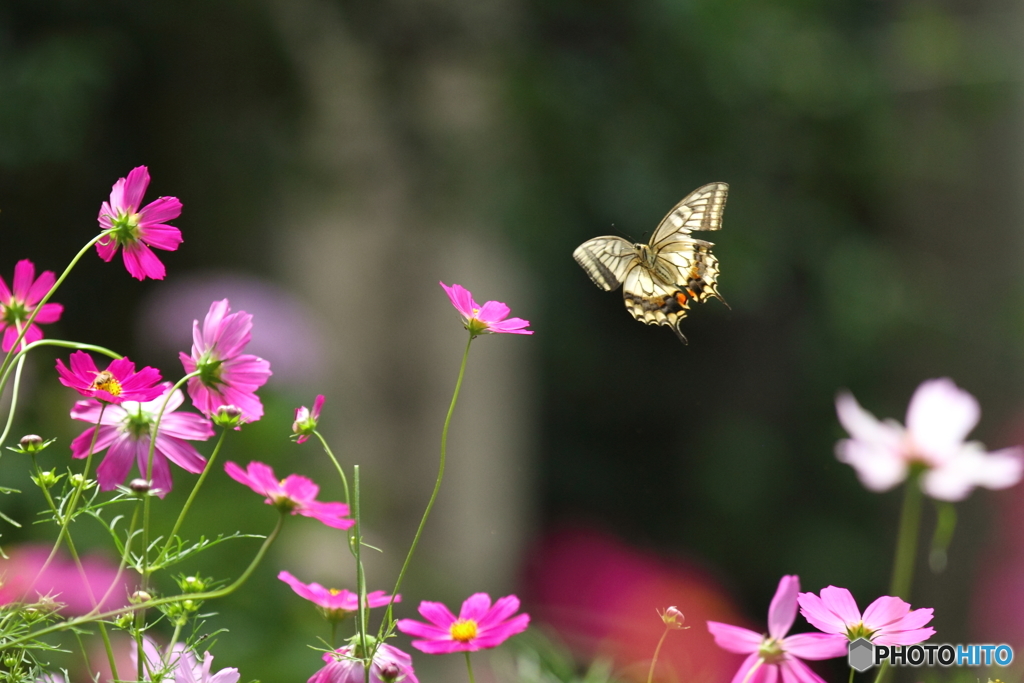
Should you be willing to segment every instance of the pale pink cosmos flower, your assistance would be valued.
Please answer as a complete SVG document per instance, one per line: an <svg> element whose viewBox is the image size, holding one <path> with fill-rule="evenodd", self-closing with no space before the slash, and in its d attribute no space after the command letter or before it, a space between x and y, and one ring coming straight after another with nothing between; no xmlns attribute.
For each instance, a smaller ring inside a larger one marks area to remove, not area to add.
<svg viewBox="0 0 1024 683"><path fill-rule="evenodd" d="M327 618L334 620L341 620L358 610L358 594L344 589L328 589L317 583L306 584L302 582L287 571L281 571L277 577L292 587L295 593L318 606ZM385 606L392 602L391 597L385 591L380 590L367 593L366 600L368 607L373 608ZM401 602L401 596L395 594L393 602Z"/></svg>
<svg viewBox="0 0 1024 683"><path fill-rule="evenodd" d="M412 659L408 654L389 644L381 643L374 654L369 673L369 683L418 683L412 664ZM362 660L356 658L357 645L349 645L323 655L323 660L328 663L308 679L308 683L363 683L365 672Z"/></svg>
<svg viewBox="0 0 1024 683"><path fill-rule="evenodd" d="M321 410L325 400L324 395L317 395L311 412L306 406L301 406L295 410L295 417L292 428L293 434L297 437L295 441L300 444L305 442L313 433L317 426Z"/></svg>
<svg viewBox="0 0 1024 683"><path fill-rule="evenodd" d="M30 604L46 598L60 607L60 613L65 616L82 616L97 607L102 611L119 608L128 604L128 596L134 591L135 583L133 577L118 571L117 564L100 555L88 555L81 557L81 571L72 558L61 551L47 563L52 544L5 545L6 558L0 558L0 606L16 602Z"/></svg>
<svg viewBox="0 0 1024 683"><path fill-rule="evenodd" d="M880 597L868 606L862 616L850 591L844 588L829 586L821 590L820 597L810 592L799 594L798 598L801 614L816 628L826 633L842 635L850 641L865 638L878 645L910 645L928 640L935 632L934 628L924 626L933 618L933 608L910 609L910 605L898 597L886 596Z"/></svg>
<svg viewBox="0 0 1024 683"><path fill-rule="evenodd" d="M346 529L354 525L355 521L346 517L349 513L349 505L339 502L320 502L315 499L320 489L315 483L303 476L292 474L282 480L278 480L269 466L259 462L250 462L246 470L231 462L227 462L224 469L230 477L247 486L257 493L266 496L265 502L293 515L298 514L316 519L333 528Z"/></svg>
<svg viewBox="0 0 1024 683"><path fill-rule="evenodd" d="M149 401L164 393L164 387L159 384L161 377L158 370L148 366L136 372L134 363L127 358L113 360L104 371L100 371L90 355L82 351L76 351L70 355L70 370L58 358L56 366L60 382L66 386L89 398L94 398L107 403L119 404L125 401Z"/></svg>
<svg viewBox="0 0 1024 683"><path fill-rule="evenodd" d="M530 622L530 616L524 613L513 616L520 606L519 600L514 594L500 598L492 606L490 596L485 593L477 593L464 600L458 618L442 603L422 601L417 611L430 623L424 623L410 619L402 619L397 622L399 631L422 639L412 641L412 646L427 654L444 654L458 652L469 652L496 647L510 637L525 630Z"/></svg>
<svg viewBox="0 0 1024 683"><path fill-rule="evenodd" d="M211 672L213 656L209 652L205 652L203 662L198 662L193 652L185 645L181 643L174 644L166 655L161 650L154 641L147 636L143 636L143 649L145 660L143 667L143 677L145 681L167 681L172 680L176 683L236 683L241 678L237 668L231 667L225 668L215 673ZM137 670L138 662L137 648L133 646L131 652L133 668Z"/></svg>
<svg viewBox="0 0 1024 683"><path fill-rule="evenodd" d="M161 499L172 487L169 460L190 473L201 473L207 462L188 441L205 441L214 435L210 421L197 414L175 412L185 400L179 388L168 396L172 386L169 381L159 385L162 393L151 401L125 401L118 405L109 405L104 409L98 400L78 401L71 412L71 418L95 424L101 420L93 451L97 453L109 448L106 456L96 471L101 490L112 490L126 478L134 459L143 478L149 479ZM72 456L79 459L87 457L97 427L92 426L71 442ZM160 424L153 456L153 472L147 475L151 429L166 399L166 406Z"/></svg>
<svg viewBox="0 0 1024 683"><path fill-rule="evenodd" d="M529 325L529 321L518 318L507 318L511 310L506 304L496 301L488 301L482 305L476 303L470 292L458 284L454 284L450 287L440 282L456 310L463 316L466 329L474 336L485 333L533 334L532 330L524 329Z"/></svg>
<svg viewBox="0 0 1024 683"><path fill-rule="evenodd" d="M96 245L98 255L106 262L112 261L119 248L123 247L123 259L128 272L137 279L164 279L166 270L162 262L156 257L150 247L174 252L182 241L180 230L165 223L180 216L182 205L176 197L160 197L140 209L143 197L150 181L147 167L140 166L133 169L126 178L119 179L113 186L109 201L102 204L98 218L99 224L106 234Z"/></svg>
<svg viewBox="0 0 1024 683"><path fill-rule="evenodd" d="M228 298L212 303L201 328L197 319L193 324L193 343L191 357L182 352L179 356L186 372L191 373L197 370L201 373L188 381L188 392L195 406L209 417L213 417L222 405L234 405L242 411L243 422L254 422L263 416L263 406L254 392L272 375L269 362L254 355L241 353L251 337L252 316L242 310L231 314Z"/></svg>
<svg viewBox="0 0 1024 683"><path fill-rule="evenodd" d="M730 652L748 655L733 678L731 683L775 683L781 675L783 683L825 683L800 660L823 660L847 655L847 638L832 634L812 633L786 635L792 626L797 613L797 597L799 590L799 578L793 574L782 577L770 605L768 616L768 634L762 634L740 627L712 621L706 623L718 646Z"/></svg>
<svg viewBox="0 0 1024 683"><path fill-rule="evenodd" d="M7 353L13 348L20 331L36 309L37 305L55 284L55 274L51 271L44 271L35 279L35 265L28 259L16 262L11 289L0 276L0 330L4 330L2 350ZM43 335L37 324L52 323L58 321L63 311L63 305L56 303L47 303L41 307L32 324L23 335L22 347L42 339Z"/></svg>
<svg viewBox="0 0 1024 683"><path fill-rule="evenodd" d="M932 498L948 501L963 500L976 485L998 490L1016 484L1024 473L1024 449L1013 447L987 453L981 443L964 441L979 420L980 410L977 400L947 378L924 381L916 390L909 404L905 427L892 420L880 421L861 407L851 394L844 392L837 397L836 403L839 420L853 438L837 442L837 459L854 467L863 485L873 491L884 491L892 488L906 479L912 467L917 466L925 470L921 479L922 490Z"/></svg>

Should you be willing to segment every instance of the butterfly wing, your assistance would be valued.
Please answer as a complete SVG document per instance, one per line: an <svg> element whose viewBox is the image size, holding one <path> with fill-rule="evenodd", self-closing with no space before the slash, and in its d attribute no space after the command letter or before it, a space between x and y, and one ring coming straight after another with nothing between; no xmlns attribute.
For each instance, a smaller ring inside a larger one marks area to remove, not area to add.
<svg viewBox="0 0 1024 683"><path fill-rule="evenodd" d="M686 314L690 298L686 290L666 285L648 269L638 262L626 275L623 287L625 305L630 314L637 320L649 325L668 325L684 344L688 342L679 328L679 324Z"/></svg>
<svg viewBox="0 0 1024 683"><path fill-rule="evenodd" d="M589 240L578 247L573 253L573 257L583 268L596 285L606 291L613 291L621 285L631 267L639 263L633 245L625 239L614 236L603 236Z"/></svg>
<svg viewBox="0 0 1024 683"><path fill-rule="evenodd" d="M689 232L719 230L722 225L722 217L728 192L728 183L717 182L705 185L693 191L677 204L661 221L652 236L650 245L653 250L658 251L673 242L689 240Z"/></svg>

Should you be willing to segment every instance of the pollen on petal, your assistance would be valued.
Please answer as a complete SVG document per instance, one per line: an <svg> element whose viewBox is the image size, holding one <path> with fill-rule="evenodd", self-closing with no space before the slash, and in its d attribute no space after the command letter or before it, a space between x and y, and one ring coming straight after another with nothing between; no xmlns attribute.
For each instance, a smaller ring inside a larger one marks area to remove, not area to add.
<svg viewBox="0 0 1024 683"><path fill-rule="evenodd" d="M122 389L120 381L109 372L104 371L98 373L92 384L93 389L105 391L113 396L120 396Z"/></svg>

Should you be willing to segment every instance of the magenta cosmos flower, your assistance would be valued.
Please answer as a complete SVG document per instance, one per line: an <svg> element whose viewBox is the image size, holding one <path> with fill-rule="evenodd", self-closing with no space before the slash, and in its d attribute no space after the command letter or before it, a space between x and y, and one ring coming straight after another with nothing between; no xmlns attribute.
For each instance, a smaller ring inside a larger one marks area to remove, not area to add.
<svg viewBox="0 0 1024 683"><path fill-rule="evenodd" d="M31 316L40 300L48 293L55 283L55 274L51 271L44 271L35 279L35 265L29 260L21 260L15 265L13 287L9 288L4 280L0 277L0 329L4 330L2 350L7 353L13 348L20 331ZM55 303L47 303L40 308L32 324L24 334L22 347L43 338L42 332L37 325L56 322L62 314L63 305Z"/></svg>
<svg viewBox="0 0 1024 683"><path fill-rule="evenodd" d="M496 600L492 608L490 595L476 592L464 601L458 617L454 616L442 603L422 601L417 611L430 623L424 623L409 619L402 619L397 622L398 630L423 640L412 640L412 646L427 654L444 654L458 652L469 652L496 647L510 637L525 630L530 622L530 616L524 613L511 617L520 607L519 599L513 594Z"/></svg>
<svg viewBox="0 0 1024 683"><path fill-rule="evenodd" d="M312 411L303 405L295 410L295 419L292 426L293 432L297 437L295 442L300 444L305 442L313 433L317 426L321 410L325 400L324 395L318 395L315 399Z"/></svg>
<svg viewBox="0 0 1024 683"><path fill-rule="evenodd" d="M149 401L164 393L165 388L159 384L161 377L158 370L147 366L136 373L134 363L127 358L123 358L112 361L104 371L99 371L91 356L83 351L76 351L70 355L70 371L59 358L56 367L62 384L77 391L84 396L108 403L118 404L127 401Z"/></svg>
<svg viewBox="0 0 1024 683"><path fill-rule="evenodd" d="M193 652L184 644L176 643L166 655L161 650L154 641L147 636L143 636L143 651L145 660L143 668L143 676L146 681L172 681L176 683L236 683L241 678L238 670L232 666L215 673L211 672L213 656L209 652L205 653L202 663L198 662ZM133 667L138 667L138 654L133 642L131 653Z"/></svg>
<svg viewBox="0 0 1024 683"><path fill-rule="evenodd" d="M126 478L134 459L142 476L151 481L161 498L172 488L169 460L190 473L201 473L207 462L189 442L208 440L214 433L209 421L197 414L175 412L184 402L182 391L176 390L168 397L172 384L166 382L157 387L163 392L153 400L143 402L125 401L118 405L103 407L98 400L78 401L71 412L71 418L95 424L100 419L93 453L109 449L106 456L97 469L97 478L102 490L112 490ZM73 458L86 458L97 427L93 426L80 434L71 444ZM147 475L151 430L166 399L167 402L157 436L153 459L153 473Z"/></svg>
<svg viewBox="0 0 1024 683"><path fill-rule="evenodd" d="M947 378L924 381L916 390L909 404L905 427L891 420L881 422L860 406L850 393L841 393L836 401L839 420L852 437L837 443L836 453L839 460L854 467L863 485L872 491L885 491L904 481L913 466L922 468L921 486L925 493L935 499L957 501L966 497L976 485L998 490L1016 484L1022 477L1022 449L1015 447L989 453L977 442L964 441L979 420L980 410L977 400Z"/></svg>
<svg viewBox="0 0 1024 683"><path fill-rule="evenodd" d="M363 683L365 674L362 660L357 657L358 645L349 645L323 655L323 659L327 664L308 679L308 683ZM406 653L393 646L381 643L374 654L369 673L369 682L374 683L418 683L412 665L411 657Z"/></svg>
<svg viewBox="0 0 1024 683"><path fill-rule="evenodd" d="M850 591L844 588L829 586L821 590L820 597L812 593L802 593L797 597L801 612L811 625L823 632L842 635L850 641L865 638L879 645L909 645L922 642L930 638L936 631L930 627L923 627L933 618L933 608L924 608L911 611L910 605L898 597L886 596L880 597L869 605L862 616Z"/></svg>
<svg viewBox="0 0 1024 683"><path fill-rule="evenodd" d="M339 502L320 502L315 500L320 488L306 477L293 474L282 480L278 480L269 466L259 462L250 462L246 470L242 470L239 466L232 462L227 462L224 467L229 476L260 494L266 496L265 502L276 506L280 510L313 518L333 528L346 529L354 525L355 521L346 517L349 513L349 505Z"/></svg>
<svg viewBox="0 0 1024 683"><path fill-rule="evenodd" d="M263 416L263 406L254 392L265 383L272 373L269 362L254 355L241 353L251 337L252 316L242 310L231 314L229 300L212 302L201 329L197 320L193 324L193 343L191 357L180 352L180 358L187 373L199 371L199 375L188 381L188 392L196 407L209 417L213 417L222 405L232 405L241 409L244 422L256 421Z"/></svg>
<svg viewBox="0 0 1024 683"><path fill-rule="evenodd" d="M794 574L783 576L770 605L768 616L768 635L762 634L740 627L712 621L706 623L718 646L730 652L747 655L733 679L733 683L775 683L781 674L784 683L825 683L822 679L805 665L801 659L816 660L828 659L847 655L847 638L831 634L811 633L786 636L796 617L799 580Z"/></svg>
<svg viewBox="0 0 1024 683"><path fill-rule="evenodd" d="M308 584L303 583L287 571L281 571L277 577L286 583L300 596L312 602L320 608L328 619L339 621L358 610L358 594L342 589L328 589L315 582ZM382 591L374 591L367 594L367 604L370 608L374 608L388 605L391 601L391 596ZM393 602L401 602L401 595L396 595Z"/></svg>
<svg viewBox="0 0 1024 683"><path fill-rule="evenodd" d="M450 287L441 282L440 284L447 294L453 305L464 318L464 325L474 337L484 333L533 334L533 331L525 329L530 322L519 318L506 319L511 310L506 304L496 301L489 301L482 305L475 302L470 292L458 284L454 284Z"/></svg>
<svg viewBox="0 0 1024 683"><path fill-rule="evenodd" d="M161 279L165 278L165 267L152 251L150 247L174 252L182 241L180 230L165 223L180 216L182 205L176 197L160 197L140 209L143 197L150 181L149 173L144 165L133 169L126 178L119 179L113 186L109 201L102 204L98 218L99 224L106 234L96 245L98 254L106 262L111 261L119 249L123 247L123 259L128 272L140 281L146 278Z"/></svg>

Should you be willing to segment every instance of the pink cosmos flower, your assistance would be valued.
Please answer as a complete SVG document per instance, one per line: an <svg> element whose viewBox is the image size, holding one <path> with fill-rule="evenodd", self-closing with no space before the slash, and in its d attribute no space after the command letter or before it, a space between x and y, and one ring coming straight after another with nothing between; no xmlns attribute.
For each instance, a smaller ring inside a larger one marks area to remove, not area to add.
<svg viewBox="0 0 1024 683"><path fill-rule="evenodd" d="M315 582L308 584L303 583L287 571L281 571L277 577L291 586L295 593L312 602L323 610L326 617L333 620L341 620L358 610L358 594L342 589L328 589ZM371 608L386 606L391 602L391 596L380 590L368 593L366 603ZM401 595L396 595L393 602L401 602Z"/></svg>
<svg viewBox="0 0 1024 683"><path fill-rule="evenodd" d="M231 314L229 300L213 302L200 329L197 319L193 324L193 343L191 357L181 352L180 357L187 374L199 370L200 374L188 381L188 392L195 406L208 417L213 417L221 405L234 405L242 411L244 422L252 422L262 418L263 406L254 392L265 383L271 374L269 362L254 355L241 353L251 337L252 316L241 310Z"/></svg>
<svg viewBox="0 0 1024 683"><path fill-rule="evenodd" d="M35 279L35 265L28 259L17 262L14 272L13 289L9 288L4 280L0 277L0 330L4 330L2 349L5 353L11 351L18 336L39 302L49 291L55 283L55 274L51 271L44 271ZM56 322L62 314L63 305L55 303L47 303L41 307L32 324L24 334L22 347L43 338L42 332L37 325Z"/></svg>
<svg viewBox="0 0 1024 683"><path fill-rule="evenodd" d="M295 419L292 426L293 432L297 437L295 442L300 444L305 442L313 433L317 426L320 415L321 409L325 400L324 395L318 395L315 400L312 411L311 411L303 405L295 410Z"/></svg>
<svg viewBox="0 0 1024 683"><path fill-rule="evenodd" d="M764 635L744 628L713 621L706 622L718 646L730 652L748 655L733 678L731 683L775 683L781 674L784 683L825 683L822 679L805 665L801 659L823 660L847 655L848 641L843 637L831 634L813 633L786 635L793 624L797 611L797 595L799 591L799 578L793 574L782 577L769 608L768 619L768 634Z"/></svg>
<svg viewBox="0 0 1024 683"><path fill-rule="evenodd" d="M207 462L187 441L205 441L214 435L210 421L197 414L175 412L184 402L182 391L176 390L167 398L172 386L169 381L158 386L162 393L149 402L125 401L118 405L108 405L104 410L99 400L78 401L71 412L71 418L95 424L101 420L93 452L97 453L109 447L108 453L97 469L97 477L101 490L111 490L124 481L134 459L143 478L151 480L158 496L163 497L173 487L168 460L190 473L201 473ZM81 459L87 457L96 427L92 426L71 442L72 457ZM147 474L151 429L166 399L167 404L160 424L153 456L153 473Z"/></svg>
<svg viewBox="0 0 1024 683"><path fill-rule="evenodd" d="M165 267L149 247L175 252L182 240L179 229L164 223L180 216L182 205L176 197L161 197L139 209L141 202L151 178L145 165L133 169L126 178L119 179L113 186L109 201L102 204L98 218L99 224L106 234L96 245L98 255L107 263L112 260L119 248L123 246L123 257L126 268L133 277L142 280L146 278L161 279L165 278Z"/></svg>
<svg viewBox="0 0 1024 683"><path fill-rule="evenodd" d="M936 633L932 627L921 628L933 618L933 608L924 608L911 611L910 605L898 597L882 596L869 605L862 616L849 590L829 585L821 591L820 597L812 593L800 593L798 597L801 614L816 628L826 633L842 635L850 641L865 638L879 645L909 645L923 642Z"/></svg>
<svg viewBox="0 0 1024 683"><path fill-rule="evenodd" d="M456 283L450 287L441 282L440 284L447 294L453 305L464 318L464 325L474 337L483 333L533 334L533 331L525 329L530 322L519 318L506 319L510 312L510 308L506 304L496 301L489 301L482 305L476 303L469 291Z"/></svg>
<svg viewBox="0 0 1024 683"><path fill-rule="evenodd" d="M167 681L173 678L174 683L236 683L241 678L237 668L231 667L223 669L216 673L211 673L213 655L206 651L203 662L199 663L191 650L183 643L176 643L165 656L155 642L147 636L143 636L143 650L145 661L143 668L143 677L145 681ZM137 669L138 663L137 649L133 645L131 652L133 669Z"/></svg>
<svg viewBox="0 0 1024 683"><path fill-rule="evenodd" d="M964 441L979 419L980 409L976 399L947 378L924 381L916 390L908 407L906 428L892 420L881 422L860 406L850 393L841 393L836 401L839 420L853 438L839 441L835 450L839 460L853 466L864 486L873 491L885 491L904 481L913 466L925 469L920 487L935 500L958 501L966 497L976 485L998 490L1016 484L1024 473L1023 449L1014 447L989 453L977 442Z"/></svg>
<svg viewBox="0 0 1024 683"><path fill-rule="evenodd" d="M370 668L369 683L418 683L412 665L411 657L394 646L382 643L375 652ZM327 664L308 679L308 683L363 683L365 671L361 660L355 657L357 645L349 645L323 655L323 659Z"/></svg>
<svg viewBox="0 0 1024 683"><path fill-rule="evenodd" d="M315 500L320 488L306 477L293 474L280 481L276 478L272 469L264 463L250 462L245 471L233 462L227 462L224 468L230 477L247 486L257 493L266 496L265 503L274 505L283 511L287 511L316 519L333 528L346 529L354 525L355 521L346 517L349 513L349 505L339 502L320 502Z"/></svg>
<svg viewBox="0 0 1024 683"><path fill-rule="evenodd" d="M161 377L158 370L147 366L136 373L134 363L127 358L123 358L112 361L104 371L99 371L91 356L83 351L76 351L70 355L70 371L59 358L56 367L60 376L59 381L66 386L74 389L84 396L97 399L106 403L119 404L125 401L150 401L165 392L164 387L159 384Z"/></svg>
<svg viewBox="0 0 1024 683"><path fill-rule="evenodd" d="M6 558L0 558L0 576L4 577L0 590L0 605L6 605L15 601L30 604L46 597L61 606L60 613L65 616L82 616L96 607L94 600L100 603L100 611L119 608L128 604L128 596L135 590L135 582L132 576L118 571L117 564L100 555L87 555L81 558L83 572L70 557L61 551L47 564L52 544L5 545Z"/></svg>
<svg viewBox="0 0 1024 683"><path fill-rule="evenodd" d="M499 598L492 607L490 595L476 592L464 601L458 617L454 616L445 605L436 602L422 601L418 609L419 613L431 623L424 623L409 619L402 619L397 622L398 629L405 633L423 639L412 641L412 646L427 654L444 654L458 652L469 652L496 647L510 637L525 630L530 622L530 615L523 613L509 619L520 607L519 599L514 595Z"/></svg>

